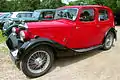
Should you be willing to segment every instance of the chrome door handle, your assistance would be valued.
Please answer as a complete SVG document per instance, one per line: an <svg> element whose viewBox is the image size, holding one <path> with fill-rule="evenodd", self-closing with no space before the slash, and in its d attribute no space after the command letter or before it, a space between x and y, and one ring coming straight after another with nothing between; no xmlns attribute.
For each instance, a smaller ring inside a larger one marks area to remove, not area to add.
<svg viewBox="0 0 120 80"><path fill-rule="evenodd" d="M76 27L76 29L79 29L81 27Z"/></svg>
<svg viewBox="0 0 120 80"><path fill-rule="evenodd" d="M100 27L100 25L97 25L97 27Z"/></svg>

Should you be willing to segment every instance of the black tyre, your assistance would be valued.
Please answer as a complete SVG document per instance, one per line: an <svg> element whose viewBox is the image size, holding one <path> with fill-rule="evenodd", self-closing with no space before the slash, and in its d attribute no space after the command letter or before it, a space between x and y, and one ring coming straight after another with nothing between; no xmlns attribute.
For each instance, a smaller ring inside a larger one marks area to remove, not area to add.
<svg viewBox="0 0 120 80"><path fill-rule="evenodd" d="M109 32L106 36L103 44L103 48L104 50L108 50L112 47L114 40L114 36L113 32Z"/></svg>
<svg viewBox="0 0 120 80"><path fill-rule="evenodd" d="M21 68L24 74L29 77L32 78L38 77L43 75L48 72L50 68L51 68L54 61L54 55L52 50L47 47L39 47L35 48L28 53L22 60L21 63Z"/></svg>

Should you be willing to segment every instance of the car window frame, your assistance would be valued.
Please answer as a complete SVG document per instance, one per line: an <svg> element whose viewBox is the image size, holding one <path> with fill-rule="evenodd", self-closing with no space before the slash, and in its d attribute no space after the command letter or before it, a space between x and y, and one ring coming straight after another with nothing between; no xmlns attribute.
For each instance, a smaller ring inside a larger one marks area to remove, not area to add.
<svg viewBox="0 0 120 80"><path fill-rule="evenodd" d="M18 18L27 18L26 15L29 14L33 14L31 13L19 13L15 16ZM17 17L21 14L25 14L25 16L23 17ZM32 15L31 16L32 18Z"/></svg>
<svg viewBox="0 0 120 80"><path fill-rule="evenodd" d="M78 17L79 12L79 8L61 8L56 10L57 13L57 10L64 9L76 9L77 10L76 14L76 18L74 20L70 19L66 19L72 21L76 21ZM54 19L57 19L55 18L56 14L55 12ZM63 19L65 19L64 17Z"/></svg>
<svg viewBox="0 0 120 80"><path fill-rule="evenodd" d="M104 22L109 21L110 17L110 13L108 9L104 8L99 8L98 11L98 21L100 22ZM106 10L108 15L108 19L106 20L99 20L99 11L102 10Z"/></svg>
<svg viewBox="0 0 120 80"><path fill-rule="evenodd" d="M47 10L49 11L45 10L47 11L41 11L39 15L39 20L45 20L47 19L42 19L41 15L45 12L52 12L53 14L53 18L54 20L55 12L56 11L51 11Z"/></svg>
<svg viewBox="0 0 120 80"><path fill-rule="evenodd" d="M83 23L95 22L96 20L96 16L97 12L96 14L96 9L91 7L89 8L83 7L85 8L81 8L79 16L79 21ZM85 10L89 10L90 9L94 10L94 20L92 21L80 21L80 17L84 9Z"/></svg>

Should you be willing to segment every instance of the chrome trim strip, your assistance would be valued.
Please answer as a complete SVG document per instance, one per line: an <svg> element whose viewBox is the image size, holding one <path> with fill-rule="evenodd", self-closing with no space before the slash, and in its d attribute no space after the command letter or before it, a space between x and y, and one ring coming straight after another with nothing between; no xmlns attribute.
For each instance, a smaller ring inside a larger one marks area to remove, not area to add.
<svg viewBox="0 0 120 80"><path fill-rule="evenodd" d="M96 46L84 49L73 49L74 51L79 52L85 52L98 48L103 46L101 45L97 45L99 46Z"/></svg>

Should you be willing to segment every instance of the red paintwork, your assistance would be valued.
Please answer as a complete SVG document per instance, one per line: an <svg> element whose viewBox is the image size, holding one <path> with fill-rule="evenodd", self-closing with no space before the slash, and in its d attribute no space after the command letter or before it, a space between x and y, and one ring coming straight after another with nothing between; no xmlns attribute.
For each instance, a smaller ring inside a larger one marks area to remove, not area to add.
<svg viewBox="0 0 120 80"><path fill-rule="evenodd" d="M28 30L29 34L36 36L36 35L42 37L47 38L59 43L60 44L65 46L69 48L85 48L90 47L101 44L105 35L105 34L110 28L115 26L114 24L114 20L112 11L108 7L96 5L91 5L87 6L67 6L59 8L57 9L66 8L77 8L79 9L78 13L77 18L75 21L67 20L68 19L63 19L47 21L37 22L33 22L27 23L28 27ZM80 14L83 8L94 8L95 10L95 20L91 22L81 22L79 19ZM109 20L100 22L99 20L98 22L98 10L102 8L105 9L109 12Z"/></svg>
<svg viewBox="0 0 120 80"><path fill-rule="evenodd" d="M54 17L51 16L45 16L45 19L50 19Z"/></svg>
<svg viewBox="0 0 120 80"><path fill-rule="evenodd" d="M20 29L16 27L15 30L16 28L16 30L17 35L20 31Z"/></svg>
<svg viewBox="0 0 120 80"><path fill-rule="evenodd" d="M34 35L33 35L26 30L24 30L25 38L27 41L34 38Z"/></svg>

